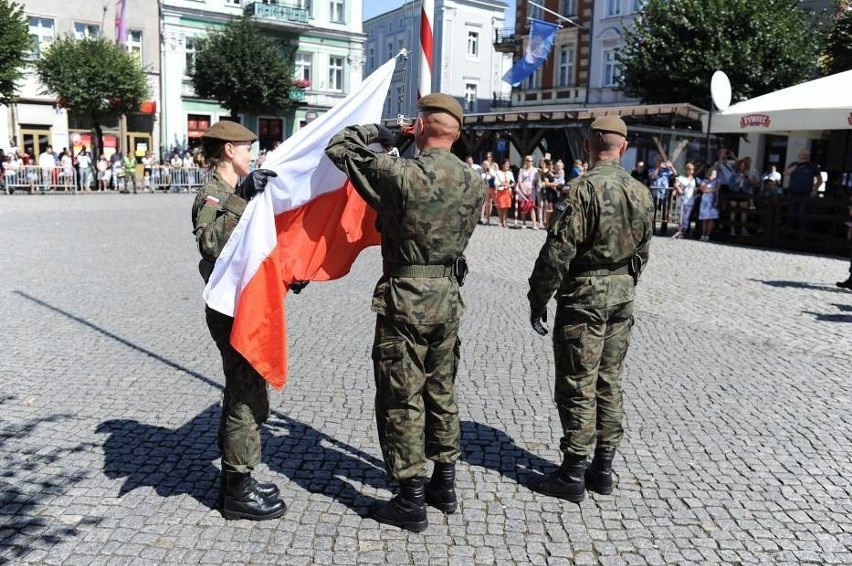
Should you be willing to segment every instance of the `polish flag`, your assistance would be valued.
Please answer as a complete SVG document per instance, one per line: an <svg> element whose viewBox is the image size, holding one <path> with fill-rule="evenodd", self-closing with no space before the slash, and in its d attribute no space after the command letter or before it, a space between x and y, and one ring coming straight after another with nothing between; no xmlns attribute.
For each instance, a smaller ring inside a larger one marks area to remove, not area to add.
<svg viewBox="0 0 852 566"><path fill-rule="evenodd" d="M394 58L373 73L353 92L329 111L300 130L267 156L262 168L274 170L279 177L269 179L266 190L250 202L219 257L203 294L208 307L235 318L230 342L274 388L281 389L287 381L286 336L284 297L293 281L323 281L339 278L348 273L357 255L366 247L380 243L380 236L375 227L376 214L355 191L347 178L326 156L324 150L332 137L348 125L379 123L395 66Z"/></svg>

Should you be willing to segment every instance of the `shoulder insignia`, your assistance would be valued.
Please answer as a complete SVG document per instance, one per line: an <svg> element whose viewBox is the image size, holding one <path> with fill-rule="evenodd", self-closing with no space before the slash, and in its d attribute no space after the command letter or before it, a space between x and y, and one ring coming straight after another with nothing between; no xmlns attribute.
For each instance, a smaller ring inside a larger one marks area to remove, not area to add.
<svg viewBox="0 0 852 566"><path fill-rule="evenodd" d="M208 204L215 206L218 206L220 202L220 199L212 195L206 195L205 198L205 203Z"/></svg>

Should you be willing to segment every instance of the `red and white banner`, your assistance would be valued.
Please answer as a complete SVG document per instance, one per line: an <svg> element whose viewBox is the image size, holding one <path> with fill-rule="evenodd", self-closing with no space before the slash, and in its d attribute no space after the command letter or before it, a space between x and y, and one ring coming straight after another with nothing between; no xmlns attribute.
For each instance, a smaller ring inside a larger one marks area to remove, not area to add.
<svg viewBox="0 0 852 566"><path fill-rule="evenodd" d="M270 179L266 191L251 201L220 255L203 295L210 308L235 318L230 342L274 388L283 388L287 378L285 309L284 296L293 281L321 281L339 278L346 274L357 256L365 247L380 243L380 236L375 228L375 213L357 194L344 174L331 163L324 151L331 138L346 126L379 122L395 66L393 58L374 72L358 88L328 112L300 130L268 156L262 167L276 171L278 177Z"/></svg>

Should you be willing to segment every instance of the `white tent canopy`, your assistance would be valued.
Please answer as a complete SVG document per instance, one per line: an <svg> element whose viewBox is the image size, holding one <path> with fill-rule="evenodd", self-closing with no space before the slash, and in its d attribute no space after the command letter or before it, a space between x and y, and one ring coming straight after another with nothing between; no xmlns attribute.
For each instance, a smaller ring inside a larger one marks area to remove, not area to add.
<svg viewBox="0 0 852 566"><path fill-rule="evenodd" d="M829 130L852 129L852 70L797 85L735 104L722 112L713 114L710 126L712 133L744 133L749 132L762 133L784 131Z"/></svg>

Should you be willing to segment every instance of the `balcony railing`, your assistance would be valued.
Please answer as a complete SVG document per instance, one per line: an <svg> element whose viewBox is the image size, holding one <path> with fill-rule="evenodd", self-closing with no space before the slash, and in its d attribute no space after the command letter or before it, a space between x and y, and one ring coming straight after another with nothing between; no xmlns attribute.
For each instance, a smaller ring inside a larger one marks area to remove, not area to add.
<svg viewBox="0 0 852 566"><path fill-rule="evenodd" d="M305 90L300 88L295 88L290 91L289 96L290 100L297 102L305 102Z"/></svg>
<svg viewBox="0 0 852 566"><path fill-rule="evenodd" d="M492 98L491 105L491 109L504 108L508 108L512 106L511 94L494 93Z"/></svg>
<svg viewBox="0 0 852 566"><path fill-rule="evenodd" d="M511 53L519 43L517 36L514 29L506 29L502 30L495 30L494 47L497 52L506 52Z"/></svg>
<svg viewBox="0 0 852 566"><path fill-rule="evenodd" d="M295 5L280 3L273 3L253 2L245 5L244 14L248 16L271 21L283 23L292 23L309 24L310 14L308 9Z"/></svg>

